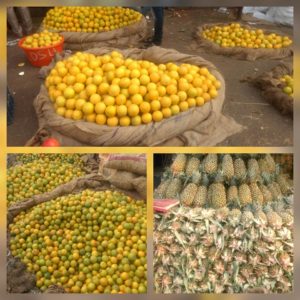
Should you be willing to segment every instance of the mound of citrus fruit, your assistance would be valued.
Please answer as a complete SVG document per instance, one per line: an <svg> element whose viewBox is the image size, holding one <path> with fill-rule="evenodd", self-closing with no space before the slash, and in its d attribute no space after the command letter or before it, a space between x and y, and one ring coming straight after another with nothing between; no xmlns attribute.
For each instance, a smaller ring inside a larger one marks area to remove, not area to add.
<svg viewBox="0 0 300 300"><path fill-rule="evenodd" d="M284 76L280 78L280 80L283 84L283 92L292 97L293 97L294 90L293 83L293 77L289 75L284 75Z"/></svg>
<svg viewBox="0 0 300 300"><path fill-rule="evenodd" d="M32 154L34 153L28 154L18 154L16 160L19 162L23 163L23 164L32 162L37 160L41 160L47 162L53 161L63 163L67 163L74 164L78 167L82 167L83 166L83 162L81 158L83 154L74 153L76 154L71 154L51 153L52 154L46 153L40 153Z"/></svg>
<svg viewBox="0 0 300 300"><path fill-rule="evenodd" d="M49 31L45 30L42 32L27 36L24 40L22 44L22 47L29 48L39 48L43 47L54 46L62 41L63 37L59 34L58 33L48 32Z"/></svg>
<svg viewBox="0 0 300 300"><path fill-rule="evenodd" d="M145 293L147 285L146 274L147 270L146 257L146 205L144 201L137 201L121 193L113 191L103 191L95 192L91 190L85 190L80 193L61 197L38 205L25 212L21 213L14 218L14 223L9 226L11 236L10 241L10 248L12 255L20 258L27 266L28 271L35 273L37 287L44 291L51 285L62 286L66 292L83 293Z"/></svg>
<svg viewBox="0 0 300 300"><path fill-rule="evenodd" d="M188 64L177 65L171 62L158 65L146 60L136 60L129 58L124 58L121 53L115 51L102 56L79 52L65 60L57 63L46 79L46 85L50 97L54 105L57 114L66 118L94 122L101 125L116 126L123 126L147 124L153 121L158 122L196 106L201 106L206 102L217 97L221 84L215 76L211 74L207 68Z"/></svg>
<svg viewBox="0 0 300 300"><path fill-rule="evenodd" d="M9 168L7 174L7 194L8 206L23 199L27 198L50 191L60 185L68 182L77 177L83 176L84 174L80 167L70 163L64 163L60 161L51 161L48 159L43 160L33 160L33 161L23 165L19 165Z"/></svg>
<svg viewBox="0 0 300 300"><path fill-rule="evenodd" d="M139 12L128 8L116 7L75 7L65 6L63 7L56 7L48 11L46 16L43 21L43 25L46 29L59 31L74 32L96 32L109 31L117 29L136 23L141 20L142 16Z"/></svg>
<svg viewBox="0 0 300 300"><path fill-rule="evenodd" d="M249 29L244 27L238 23L233 23L229 25L219 26L213 26L203 31L203 37L208 40L217 44L222 47L233 47L252 48L256 49L261 48L274 49L278 49L292 45L292 40L287 36L282 36L274 33L266 34L263 30L259 29Z"/></svg>

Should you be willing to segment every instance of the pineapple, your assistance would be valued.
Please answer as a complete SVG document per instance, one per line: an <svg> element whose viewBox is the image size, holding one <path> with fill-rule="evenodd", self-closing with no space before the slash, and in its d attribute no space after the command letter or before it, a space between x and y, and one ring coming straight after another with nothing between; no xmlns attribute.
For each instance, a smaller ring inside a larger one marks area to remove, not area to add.
<svg viewBox="0 0 300 300"><path fill-rule="evenodd" d="M239 202L238 194L238 190L237 186L233 185L231 186L227 189L227 201L228 205L238 206Z"/></svg>
<svg viewBox="0 0 300 300"><path fill-rule="evenodd" d="M289 194L291 192L291 188L288 182L286 177L283 175L281 174L277 176L276 181L280 188L281 192L285 195Z"/></svg>
<svg viewBox="0 0 300 300"><path fill-rule="evenodd" d="M225 154L222 160L222 162L221 167L224 178L224 179L226 182L230 182L234 176L234 169L233 160L230 154Z"/></svg>
<svg viewBox="0 0 300 300"><path fill-rule="evenodd" d="M251 191L248 185L247 184L243 184L239 186L238 194L241 207L242 207L248 204L252 203Z"/></svg>
<svg viewBox="0 0 300 300"><path fill-rule="evenodd" d="M269 166L265 158L260 158L258 161L259 166L261 175L262 179L263 177L264 182L268 184L269 183L273 180L273 177L271 173L270 174Z"/></svg>
<svg viewBox="0 0 300 300"><path fill-rule="evenodd" d="M269 173L275 173L276 171L276 164L273 157L271 156L273 155L267 154L265 156L265 160L267 164Z"/></svg>
<svg viewBox="0 0 300 300"><path fill-rule="evenodd" d="M198 187L197 192L194 198L193 202L193 206L196 207L201 207L205 206L207 198L207 187L203 185L202 185Z"/></svg>
<svg viewBox="0 0 300 300"><path fill-rule="evenodd" d="M217 171L218 167L218 158L217 154L209 154L204 158L203 163L203 168L204 172L205 172L210 175L214 175Z"/></svg>
<svg viewBox="0 0 300 300"><path fill-rule="evenodd" d="M260 188L261 191L263 196L263 200L264 204L272 201L273 200L273 196L269 189L264 185L261 185Z"/></svg>
<svg viewBox="0 0 300 300"><path fill-rule="evenodd" d="M198 189L197 185L193 183L189 183L183 190L181 193L180 198L181 203L185 206L192 206L194 199Z"/></svg>
<svg viewBox="0 0 300 300"><path fill-rule="evenodd" d="M211 204L213 208L220 208L226 206L226 193L224 185L220 183L214 183L210 186L211 190Z"/></svg>
<svg viewBox="0 0 300 300"><path fill-rule="evenodd" d="M241 216L242 214L240 209L233 209L229 211L228 220L231 225L235 227L240 223Z"/></svg>
<svg viewBox="0 0 300 300"><path fill-rule="evenodd" d="M263 204L264 200L264 199L263 195L261 191L256 183L251 183L250 186L252 201L254 203Z"/></svg>
<svg viewBox="0 0 300 300"><path fill-rule="evenodd" d="M171 183L171 179L167 179L167 180L161 182L157 188L154 192L154 198L157 199L161 199L165 198L167 189L170 183Z"/></svg>
<svg viewBox="0 0 300 300"><path fill-rule="evenodd" d="M278 201L274 201L269 204L272 208L273 210L277 212L277 213L285 210L285 204L284 200L280 200Z"/></svg>
<svg viewBox="0 0 300 300"><path fill-rule="evenodd" d="M228 207L224 206L225 207L218 208L216 211L215 216L218 221L225 221L227 218L229 214L229 210L230 211Z"/></svg>
<svg viewBox="0 0 300 300"><path fill-rule="evenodd" d="M282 199L283 195L281 191L280 185L275 181L272 183L277 192L278 196L279 194L279 199Z"/></svg>
<svg viewBox="0 0 300 300"><path fill-rule="evenodd" d="M261 173L266 172L264 173L269 173L269 167L267 162L266 159L262 158L261 157L258 161L259 167Z"/></svg>
<svg viewBox="0 0 300 300"><path fill-rule="evenodd" d="M243 212L241 218L241 223L244 227L248 227L252 225L254 220L254 216L252 212L250 210L246 210L244 211Z"/></svg>
<svg viewBox="0 0 300 300"><path fill-rule="evenodd" d="M260 172L258 163L256 159L252 158L250 159L249 159L247 163L248 169L248 178L250 183L253 183L258 181L259 179Z"/></svg>
<svg viewBox="0 0 300 300"><path fill-rule="evenodd" d="M290 177L293 177L293 154L275 154L274 156L273 154L276 163L280 166L280 169L282 173L286 173L289 174Z"/></svg>
<svg viewBox="0 0 300 300"><path fill-rule="evenodd" d="M279 192L275 184L274 183L274 182L271 183L267 185L269 186L267 186L272 195L272 200L275 201L280 200L280 197L281 191Z"/></svg>
<svg viewBox="0 0 300 300"><path fill-rule="evenodd" d="M187 158L186 154L177 154L174 161L173 162L171 166L171 170L175 176L176 175L182 173L184 173L186 165L187 159Z"/></svg>
<svg viewBox="0 0 300 300"><path fill-rule="evenodd" d="M282 223L285 225L290 227L293 223L293 212L292 212L288 209L286 209L286 205L284 201L282 200L280 201L275 201L271 204L273 209L282 219Z"/></svg>
<svg viewBox="0 0 300 300"><path fill-rule="evenodd" d="M283 212L278 212L279 216L281 217L282 221L283 224L289 227L292 227L293 225L294 220L293 215L292 215L289 213L285 211L281 211Z"/></svg>
<svg viewBox="0 0 300 300"><path fill-rule="evenodd" d="M247 172L245 164L242 158L236 158L234 161L234 176L237 181L241 183L242 182L246 179Z"/></svg>
<svg viewBox="0 0 300 300"><path fill-rule="evenodd" d="M220 292L229 293L243 293L252 292L279 293L283 291L291 292L293 283L293 271L294 253L291 227L280 223L279 213L275 213L269 206L269 212L263 213L260 205L252 204L242 210L234 209L230 210L226 207L215 209L176 207L163 217L156 229L159 233L154 240L154 254L163 249L163 256L154 255L154 271L156 291L161 293L216 293ZM211 193L213 193L214 185L210 186Z"/></svg>
<svg viewBox="0 0 300 300"><path fill-rule="evenodd" d="M282 276L283 272L280 266L276 265L273 265L268 268L268 273L271 278L277 278Z"/></svg>
<svg viewBox="0 0 300 300"><path fill-rule="evenodd" d="M188 159L186 166L185 172L188 177L191 177L194 173L195 172L199 171L200 161L197 157L192 156L192 157Z"/></svg>
<svg viewBox="0 0 300 300"><path fill-rule="evenodd" d="M167 186L166 194L166 198L171 198L169 199L178 198L179 195L182 189L182 183L180 178L176 177L172 179L168 187Z"/></svg>
<svg viewBox="0 0 300 300"><path fill-rule="evenodd" d="M264 208L264 210L266 214L268 221L268 225L273 228L276 229L280 229L282 226L282 218L274 211L270 205L266 205Z"/></svg>
<svg viewBox="0 0 300 300"><path fill-rule="evenodd" d="M245 264L241 266L239 272L247 281L252 275L253 273L253 269L254 270L252 266L246 264L245 266Z"/></svg>
<svg viewBox="0 0 300 300"><path fill-rule="evenodd" d="M260 221L260 224L262 224L266 225L268 222L268 221L267 217L262 208L262 205L255 203L252 204L247 207L248 208L253 212L254 217Z"/></svg>

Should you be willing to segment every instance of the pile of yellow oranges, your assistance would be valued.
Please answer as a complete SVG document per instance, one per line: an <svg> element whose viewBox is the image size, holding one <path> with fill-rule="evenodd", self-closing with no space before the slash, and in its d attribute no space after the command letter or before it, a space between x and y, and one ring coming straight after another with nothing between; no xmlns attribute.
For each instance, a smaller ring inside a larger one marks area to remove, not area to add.
<svg viewBox="0 0 300 300"><path fill-rule="evenodd" d="M121 53L114 51L109 54L98 56L91 54L79 52L63 61L58 62L46 79L46 85L50 97L53 102L56 113L63 117L75 120L83 120L101 125L116 126L124 126L146 124L163 120L197 106L202 106L208 101L217 97L221 84L215 76L211 74L207 68L188 64L177 65L171 62L158 65L146 60L136 60L129 58L124 58Z"/></svg>
<svg viewBox="0 0 300 300"><path fill-rule="evenodd" d="M67 195L38 205L16 216L13 223L9 225L10 237L10 249L13 256L18 257L26 264L28 271L34 273L36 278L36 286L44 292L51 285L62 286L67 293L146 293L147 285L147 255L146 238L147 234L146 205L144 201L135 200L119 192L111 191L99 191L85 190L79 193Z"/></svg>
<svg viewBox="0 0 300 300"><path fill-rule="evenodd" d="M46 16L43 21L43 26L47 29L59 31L76 32L94 32L109 31L117 29L136 23L141 20L142 16L139 12L128 8L116 7L72 7L66 6L64 7L56 7L48 11Z"/></svg>
<svg viewBox="0 0 300 300"><path fill-rule="evenodd" d="M293 97L294 90L293 85L293 77L289 75L284 75L284 76L280 78L280 80L283 84L283 92L292 97Z"/></svg>
<svg viewBox="0 0 300 300"><path fill-rule="evenodd" d="M39 48L44 47L53 46L61 42L63 38L60 34L56 33L49 32L45 29L43 32L32 34L34 35L27 36L24 40L22 44L22 47L29 48Z"/></svg>
<svg viewBox="0 0 300 300"><path fill-rule="evenodd" d="M261 48L274 49L278 49L292 45L292 40L287 36L281 36L274 33L266 34L263 30L259 29L249 29L244 27L238 23L233 23L229 25L219 26L213 26L203 31L203 37L223 47L233 47L252 48L256 49Z"/></svg>

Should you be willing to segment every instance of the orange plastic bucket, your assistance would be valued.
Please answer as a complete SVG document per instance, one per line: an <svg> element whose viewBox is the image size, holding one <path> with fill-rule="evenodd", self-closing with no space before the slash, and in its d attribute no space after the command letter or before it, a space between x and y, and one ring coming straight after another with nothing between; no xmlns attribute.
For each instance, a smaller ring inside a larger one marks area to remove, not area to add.
<svg viewBox="0 0 300 300"><path fill-rule="evenodd" d="M25 53L29 61L33 66L40 67L49 65L55 55L55 53L59 53L63 51L64 38L62 35L62 40L58 43L54 45L36 48L27 48L22 46L23 43L26 37L22 38L18 43L18 45Z"/></svg>

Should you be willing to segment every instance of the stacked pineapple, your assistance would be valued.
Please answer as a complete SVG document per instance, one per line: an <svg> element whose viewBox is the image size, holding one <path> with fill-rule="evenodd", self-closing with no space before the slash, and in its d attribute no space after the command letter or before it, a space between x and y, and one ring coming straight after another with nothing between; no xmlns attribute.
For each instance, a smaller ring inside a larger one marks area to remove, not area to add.
<svg viewBox="0 0 300 300"><path fill-rule="evenodd" d="M218 154L194 155L178 154L164 173L161 183L155 191L155 197L180 199L181 205L172 209L168 214L156 218L154 242L154 263L156 291L160 293L195 293L272 292L291 292L293 277L293 194L292 181L275 161L273 155L267 154Z"/></svg>
<svg viewBox="0 0 300 300"><path fill-rule="evenodd" d="M290 177L293 178L293 155L291 154L284 154L286 155L279 154L275 154L274 157L275 162L280 166L283 172L284 173L289 174Z"/></svg>
<svg viewBox="0 0 300 300"><path fill-rule="evenodd" d="M273 222L262 212L257 215L247 210L242 212L238 209L230 210L226 207L215 209L196 208L192 209L182 206L175 208L161 219L154 233L154 285L157 293L278 293L292 292L293 274L293 220L289 218L282 218L283 223Z"/></svg>
<svg viewBox="0 0 300 300"><path fill-rule="evenodd" d="M281 167L275 161L272 155L268 154L217 154L195 155L177 154L171 165L164 173L161 183L154 193L155 198L175 198L180 199L182 205L192 207L204 207L219 208L227 206L230 208L243 208L253 204L263 207L270 202L282 200L292 194L292 182L289 178L290 175L281 173Z"/></svg>

